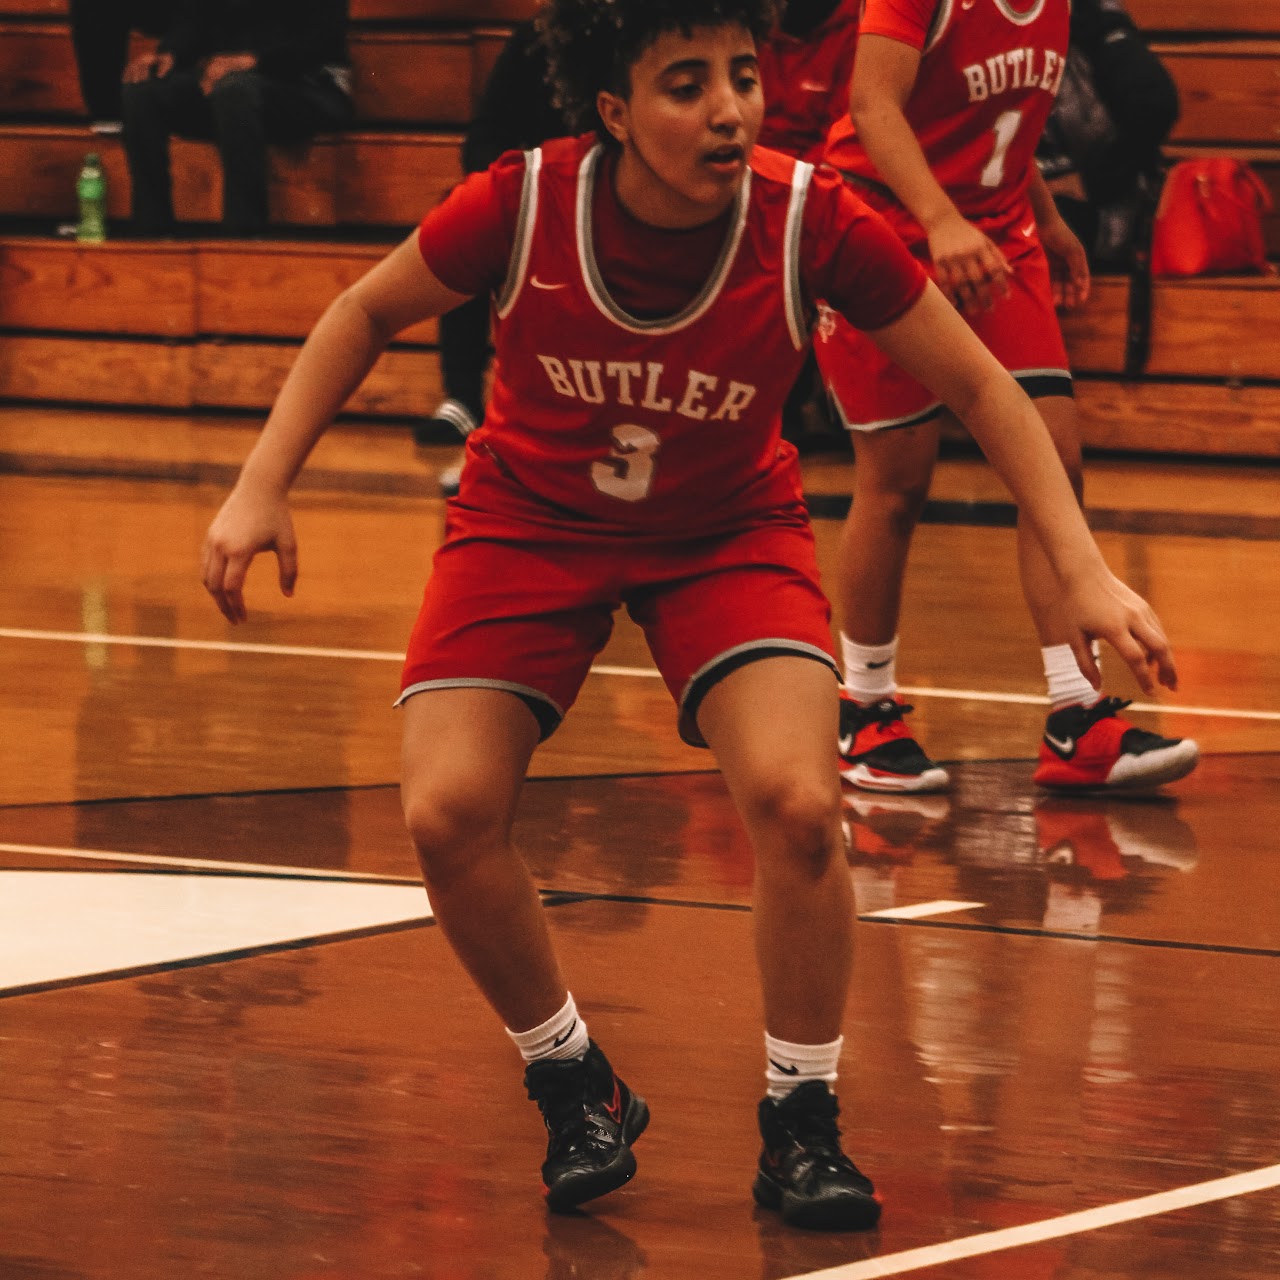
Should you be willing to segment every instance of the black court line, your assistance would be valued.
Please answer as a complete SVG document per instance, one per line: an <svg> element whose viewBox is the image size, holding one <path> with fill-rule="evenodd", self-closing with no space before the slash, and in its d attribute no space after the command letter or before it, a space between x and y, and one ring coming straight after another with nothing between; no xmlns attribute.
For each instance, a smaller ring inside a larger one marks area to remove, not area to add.
<svg viewBox="0 0 1280 1280"><path fill-rule="evenodd" d="M34 802L0 802L0 812L25 810L89 808L95 806L180 802L185 801L320 795L399 789L400 782L361 784L339 784L304 787L271 788L207 792L120 796ZM706 776L719 773L718 769L709 767L704 769L653 770L630 772L593 772L574 774L542 775L526 778L525 784L627 779Z"/></svg>
<svg viewBox="0 0 1280 1280"><path fill-rule="evenodd" d="M151 975L206 966L335 943L434 927L434 919L424 918L278 942L156 963L0 989L0 1000L78 987L97 985Z"/></svg>
<svg viewBox="0 0 1280 1280"><path fill-rule="evenodd" d="M911 919L877 917L873 914L856 914L857 921L870 925L890 925L904 927L943 929L989 934L1012 935L1091 943L1106 943L1182 951L1215 953L1266 958L1280 958L1280 948L1261 948L1131 937L1121 935L1076 933L1029 927L980 924L927 918ZM645 895L632 895L550 890L542 890L545 905L551 907L591 901L617 902L644 905L681 907L705 910L750 913L750 905L662 898Z"/></svg>
<svg viewBox="0 0 1280 1280"><path fill-rule="evenodd" d="M1169 511L1138 511L1109 508L1089 508L1086 512L1090 528L1095 531L1140 534L1158 534L1265 541L1280 540L1280 517ZM1000 501L970 501L929 499L920 518L922 523L971 527L1014 528L1017 522L1017 507L1011 503ZM804 494L804 500L813 519L844 519L851 507L851 498L844 494Z"/></svg>

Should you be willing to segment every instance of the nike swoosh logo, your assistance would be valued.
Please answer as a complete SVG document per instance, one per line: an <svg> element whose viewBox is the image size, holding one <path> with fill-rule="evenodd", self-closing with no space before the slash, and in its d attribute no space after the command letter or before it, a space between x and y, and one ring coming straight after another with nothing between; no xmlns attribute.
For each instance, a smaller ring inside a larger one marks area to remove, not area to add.
<svg viewBox="0 0 1280 1280"><path fill-rule="evenodd" d="M868 670L877 670L888 666L892 659L887 659L879 662L869 662L865 664Z"/></svg>
<svg viewBox="0 0 1280 1280"><path fill-rule="evenodd" d="M854 735L840 735L838 742L838 748L841 755L848 755L852 750L855 740Z"/></svg>
<svg viewBox="0 0 1280 1280"><path fill-rule="evenodd" d="M822 83L811 80L806 80L801 83L800 87L802 91L821 93L829 93L831 90L831 85L826 83Z"/></svg>
<svg viewBox="0 0 1280 1280"><path fill-rule="evenodd" d="M562 1037L553 1039L553 1047L556 1048L562 1047L569 1040L577 1026L577 1021L576 1017L570 1027Z"/></svg>
<svg viewBox="0 0 1280 1280"><path fill-rule="evenodd" d="M547 283L542 281L535 275L531 280L531 284L534 288L547 291L553 291L562 289L568 286L566 283Z"/></svg>
<svg viewBox="0 0 1280 1280"><path fill-rule="evenodd" d="M786 1076L798 1076L800 1069L798 1066L784 1066L778 1063L774 1059L769 1059L770 1065Z"/></svg>
<svg viewBox="0 0 1280 1280"><path fill-rule="evenodd" d="M1021 233L1023 236L1029 238L1034 235L1036 228L1036 224L1034 221L1021 229Z"/></svg>
<svg viewBox="0 0 1280 1280"><path fill-rule="evenodd" d="M616 1123L621 1123L622 1115L622 1110L619 1085L615 1075L614 1082L614 1088L612 1101L605 1105L604 1109Z"/></svg>
<svg viewBox="0 0 1280 1280"><path fill-rule="evenodd" d="M1065 758L1074 752L1075 742L1074 738L1059 739L1046 731L1044 737L1049 746Z"/></svg>

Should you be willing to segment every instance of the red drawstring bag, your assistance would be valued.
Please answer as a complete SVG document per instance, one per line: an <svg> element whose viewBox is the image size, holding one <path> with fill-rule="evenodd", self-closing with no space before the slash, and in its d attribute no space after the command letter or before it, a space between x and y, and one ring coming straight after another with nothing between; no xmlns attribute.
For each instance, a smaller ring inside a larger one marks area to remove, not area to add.
<svg viewBox="0 0 1280 1280"><path fill-rule="evenodd" d="M1160 277L1239 272L1267 273L1269 269L1266 258L1262 219L1272 206L1270 194L1255 171L1240 160L1224 157L1178 161L1168 173L1155 216L1151 258L1151 273Z"/></svg>

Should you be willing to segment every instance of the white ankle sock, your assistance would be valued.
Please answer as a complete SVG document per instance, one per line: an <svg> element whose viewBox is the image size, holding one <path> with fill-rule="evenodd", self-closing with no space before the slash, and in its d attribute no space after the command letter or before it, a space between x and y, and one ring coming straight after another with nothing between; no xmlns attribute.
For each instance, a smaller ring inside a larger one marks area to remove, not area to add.
<svg viewBox="0 0 1280 1280"><path fill-rule="evenodd" d="M1080 704L1086 707L1092 706L1100 700L1101 694L1090 684L1081 671L1070 645L1062 644L1042 648L1042 656L1048 688L1048 694L1054 711L1073 704Z"/></svg>
<svg viewBox="0 0 1280 1280"><path fill-rule="evenodd" d="M798 1086L812 1080L822 1080L830 1087L836 1082L838 1063L843 1043L843 1036L827 1044L795 1044L775 1039L765 1032L767 1095L774 1099L784 1098Z"/></svg>
<svg viewBox="0 0 1280 1280"><path fill-rule="evenodd" d="M880 645L862 645L851 640L842 632L840 637L845 678L844 686L850 697L861 703L870 703L893 697L896 692L896 656L899 639L895 636L890 642Z"/></svg>
<svg viewBox="0 0 1280 1280"><path fill-rule="evenodd" d="M524 1032L513 1032L508 1028L507 1033L516 1045L526 1063L542 1060L582 1058L587 1053L589 1039L585 1023L578 1014L573 996L569 994L567 1001L559 1012L542 1024Z"/></svg>

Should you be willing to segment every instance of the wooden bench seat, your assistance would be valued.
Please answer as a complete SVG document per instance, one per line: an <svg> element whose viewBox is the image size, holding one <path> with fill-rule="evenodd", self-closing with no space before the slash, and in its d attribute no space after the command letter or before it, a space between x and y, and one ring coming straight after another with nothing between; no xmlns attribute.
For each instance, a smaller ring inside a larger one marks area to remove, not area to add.
<svg viewBox="0 0 1280 1280"><path fill-rule="evenodd" d="M350 0L349 16L353 24L377 22L429 23L433 24L514 23L530 16L537 10L537 0ZM67 17L69 9L67 0L0 0L0 18L12 16Z"/></svg>
<svg viewBox="0 0 1280 1280"><path fill-rule="evenodd" d="M1157 43L1153 45L1178 87L1181 115L1171 137L1176 142L1234 145L1280 145L1280 40L1206 40L1175 44Z"/></svg>
<svg viewBox="0 0 1280 1280"><path fill-rule="evenodd" d="M370 226L407 227L415 224L461 178L459 134L354 132L319 139L300 151L273 149L270 196L272 224L303 227ZM0 216L59 219L73 218L76 211L75 178L87 151L100 153L107 178L109 219L124 219L129 212L129 176L120 138L101 138L78 126L0 126L0 171L24 174L22 182L0 183ZM177 140L171 149L175 210L180 221L216 222L220 219L222 175L216 151L211 144Z"/></svg>

